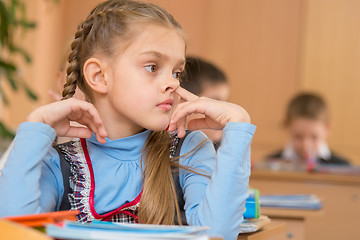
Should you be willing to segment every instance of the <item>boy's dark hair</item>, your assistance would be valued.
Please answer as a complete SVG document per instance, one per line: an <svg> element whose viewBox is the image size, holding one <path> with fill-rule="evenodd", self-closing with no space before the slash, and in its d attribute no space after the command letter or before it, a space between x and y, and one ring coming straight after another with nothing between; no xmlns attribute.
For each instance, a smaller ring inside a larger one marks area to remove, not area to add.
<svg viewBox="0 0 360 240"><path fill-rule="evenodd" d="M185 70L181 78L182 78L181 86L187 90L197 95L201 94L204 90L204 86L207 84L213 85L221 83L227 83L227 77L223 71L213 64L198 57L188 56L187 55L186 60Z"/></svg>
<svg viewBox="0 0 360 240"><path fill-rule="evenodd" d="M326 104L324 100L320 95L313 93L299 93L290 101L288 105L284 123L285 126L289 125L294 119L301 118L305 118L315 120L322 120L325 122L329 122L329 112Z"/></svg>

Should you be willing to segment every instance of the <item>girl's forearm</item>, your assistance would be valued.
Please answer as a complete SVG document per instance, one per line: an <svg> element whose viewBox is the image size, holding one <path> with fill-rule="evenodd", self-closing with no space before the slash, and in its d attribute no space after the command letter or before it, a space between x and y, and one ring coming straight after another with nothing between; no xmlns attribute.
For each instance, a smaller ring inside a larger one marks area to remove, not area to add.
<svg viewBox="0 0 360 240"><path fill-rule="evenodd" d="M40 181L42 168L41 164L44 157L51 147L55 137L55 131L45 124L39 123L22 123L14 140L14 144L9 155L0 177L0 217L36 213L41 212L40 201L41 192L40 187Z"/></svg>

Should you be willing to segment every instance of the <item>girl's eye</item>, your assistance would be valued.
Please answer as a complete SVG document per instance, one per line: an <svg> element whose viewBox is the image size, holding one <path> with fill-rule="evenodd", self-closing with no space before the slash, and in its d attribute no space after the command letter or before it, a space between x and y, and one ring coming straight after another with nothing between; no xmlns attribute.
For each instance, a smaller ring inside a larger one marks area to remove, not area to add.
<svg viewBox="0 0 360 240"><path fill-rule="evenodd" d="M145 69L150 72L155 72L157 69L158 68L157 65L152 64L154 65L145 66Z"/></svg>
<svg viewBox="0 0 360 240"><path fill-rule="evenodd" d="M181 72L176 72L174 73L173 74L174 78L178 79L179 81L181 78Z"/></svg>

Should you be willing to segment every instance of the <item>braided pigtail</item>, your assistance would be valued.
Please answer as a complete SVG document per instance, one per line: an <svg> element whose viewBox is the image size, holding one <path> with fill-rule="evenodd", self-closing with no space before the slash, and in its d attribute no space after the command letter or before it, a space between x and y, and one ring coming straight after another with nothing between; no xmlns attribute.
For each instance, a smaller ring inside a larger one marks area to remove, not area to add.
<svg viewBox="0 0 360 240"><path fill-rule="evenodd" d="M68 57L67 75L66 80L62 94L64 100L72 97L75 93L76 88L78 80L81 74L80 73L80 65L77 56L79 52L79 46L81 41L82 31L82 26L80 26L78 31L77 31L75 35L75 39L72 43L71 46L71 50Z"/></svg>
<svg viewBox="0 0 360 240"><path fill-rule="evenodd" d="M99 12L93 11L84 22L79 26L74 39L71 45L71 50L68 56L67 79L62 93L63 99L71 98L75 93L77 87L84 92L87 96L92 95L87 91L87 87L82 70L82 68L87 59L91 57L94 52L98 51L110 57L113 52L113 43L108 39L114 39L113 35L116 31L116 34L121 35L122 23L118 24L114 23L119 29L114 32L110 23L109 25L109 17L115 18L120 16L117 14L122 11L114 7L113 5L112 8L105 10L98 8ZM119 5L119 2L115 1L113 2Z"/></svg>
<svg viewBox="0 0 360 240"><path fill-rule="evenodd" d="M75 38L71 45L71 50L68 57L67 77L66 81L62 95L64 100L74 96L77 85L85 94L86 92L86 88L84 82L84 77L82 71L82 67L86 60L92 53L92 46L90 46L94 44L86 40L93 37L88 35L92 35L94 31L93 29L94 21L97 15L91 15L79 26L77 31L75 34Z"/></svg>

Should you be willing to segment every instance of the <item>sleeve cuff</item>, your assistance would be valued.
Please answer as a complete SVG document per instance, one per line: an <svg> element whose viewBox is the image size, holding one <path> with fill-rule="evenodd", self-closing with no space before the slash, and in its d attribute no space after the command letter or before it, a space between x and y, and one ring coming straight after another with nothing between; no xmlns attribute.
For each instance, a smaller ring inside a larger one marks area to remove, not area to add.
<svg viewBox="0 0 360 240"><path fill-rule="evenodd" d="M256 126L250 123L242 122L228 122L227 124L226 122L225 129L224 127L223 132L232 131L242 131L250 133L252 135L254 135L256 128Z"/></svg>
<svg viewBox="0 0 360 240"><path fill-rule="evenodd" d="M50 126L44 123L38 122L24 122L20 124L18 130L17 129L17 134L19 134L21 132L34 132L41 133L48 136L52 141L55 139L56 135L56 131Z"/></svg>

